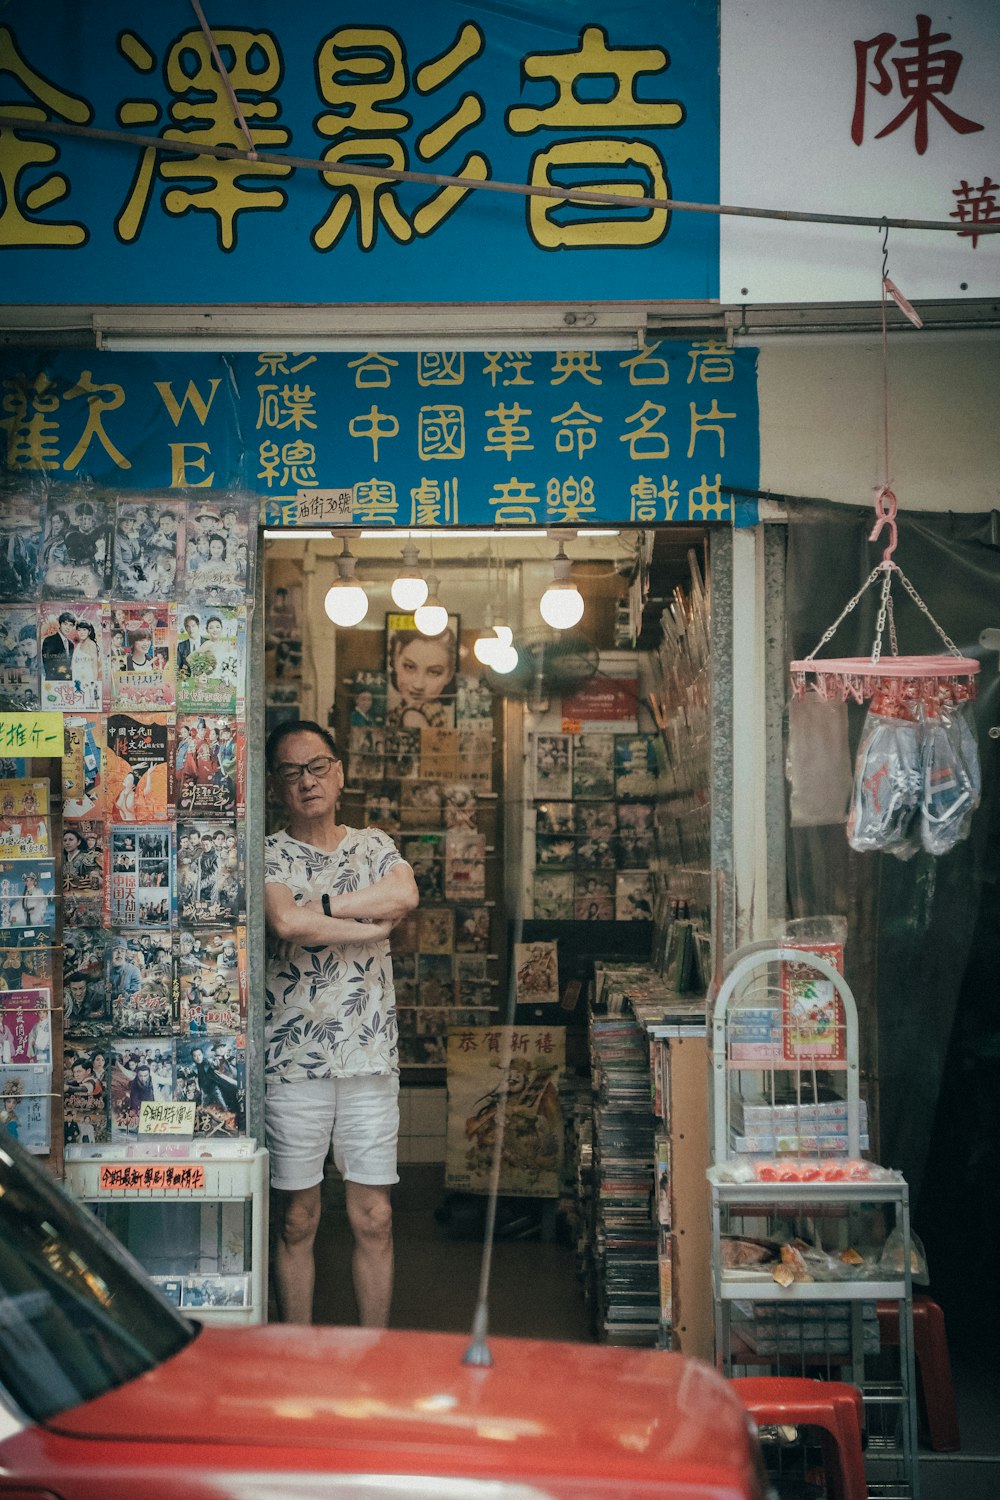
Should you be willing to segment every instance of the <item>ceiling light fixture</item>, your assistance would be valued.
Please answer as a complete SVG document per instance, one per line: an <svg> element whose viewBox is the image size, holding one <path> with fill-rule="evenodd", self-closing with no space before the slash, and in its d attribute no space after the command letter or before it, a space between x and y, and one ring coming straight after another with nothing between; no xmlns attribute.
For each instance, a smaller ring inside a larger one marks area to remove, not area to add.
<svg viewBox="0 0 1000 1500"><path fill-rule="evenodd" d="M411 542L407 542L402 549L403 566L391 585L390 592L393 603L400 609L408 613L413 613L427 601L429 591L428 584L419 569L417 547Z"/></svg>
<svg viewBox="0 0 1000 1500"><path fill-rule="evenodd" d="M430 637L435 637L443 633L448 625L448 612L438 599L438 580L435 574L430 574L427 580L428 588L428 596L425 602L414 611L414 625L421 634Z"/></svg>
<svg viewBox="0 0 1000 1500"><path fill-rule="evenodd" d="M493 671L501 675L506 675L515 669L518 665L519 657L517 650L513 644L513 633L510 627L502 624L494 627L497 639L492 649L488 663Z"/></svg>
<svg viewBox="0 0 1000 1500"><path fill-rule="evenodd" d="M584 599L570 577L572 563L565 553L561 540L553 565L553 581L542 595L539 606L542 618L552 629L563 630L574 627L584 615Z"/></svg>
<svg viewBox="0 0 1000 1500"><path fill-rule="evenodd" d="M350 552L348 541L345 536L341 555L337 558L338 578L328 591L324 601L325 612L334 624L347 628L359 624L367 614L369 603L366 593L354 575L356 560Z"/></svg>

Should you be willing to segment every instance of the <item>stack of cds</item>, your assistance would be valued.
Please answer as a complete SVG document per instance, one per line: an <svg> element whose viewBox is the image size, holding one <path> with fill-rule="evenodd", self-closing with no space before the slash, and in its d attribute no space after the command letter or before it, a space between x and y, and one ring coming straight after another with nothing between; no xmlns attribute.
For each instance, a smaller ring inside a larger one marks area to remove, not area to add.
<svg viewBox="0 0 1000 1500"><path fill-rule="evenodd" d="M658 1236L651 1210L653 1185L654 1121L650 1107L650 1076L647 1037L631 1015L591 1016L590 1031L592 1074L595 1091L594 1132L595 1251L599 1306L599 1337L613 1344L654 1345L658 1337L660 1309L658 1270Z"/></svg>

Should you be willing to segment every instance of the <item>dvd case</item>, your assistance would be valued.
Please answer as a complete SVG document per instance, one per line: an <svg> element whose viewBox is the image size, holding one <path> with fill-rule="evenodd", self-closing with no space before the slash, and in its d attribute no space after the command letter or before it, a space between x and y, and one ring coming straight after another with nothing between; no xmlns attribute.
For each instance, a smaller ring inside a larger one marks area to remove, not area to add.
<svg viewBox="0 0 1000 1500"><path fill-rule="evenodd" d="M173 828L165 825L125 826L113 824L109 827L106 854L106 918L109 925L120 928L143 927L162 929L171 927L174 909L173 858Z"/></svg>
<svg viewBox="0 0 1000 1500"><path fill-rule="evenodd" d="M83 602L74 605L56 601L40 607L38 635L41 678L41 705L43 709L67 712L99 712L104 706L107 665L106 656L109 608L106 604Z"/></svg>
<svg viewBox="0 0 1000 1500"><path fill-rule="evenodd" d="M245 770L246 748L244 727L232 715L181 715L177 722L174 754L175 774L175 794L178 814L196 818L242 817L245 810Z"/></svg>
<svg viewBox="0 0 1000 1500"><path fill-rule="evenodd" d="M0 708L10 711L25 712L37 710L40 706L40 694L38 632L39 619L37 605L10 605L5 606L0 624Z"/></svg>
<svg viewBox="0 0 1000 1500"><path fill-rule="evenodd" d="M176 658L177 648L176 605L163 603L115 603L111 605L109 643L111 697L108 707L143 711L169 710L174 708L176 699Z"/></svg>
<svg viewBox="0 0 1000 1500"><path fill-rule="evenodd" d="M107 802L113 824L145 824L168 821L171 815L172 795L171 743L173 736L174 716L167 713L108 714L105 777L107 788Z"/></svg>

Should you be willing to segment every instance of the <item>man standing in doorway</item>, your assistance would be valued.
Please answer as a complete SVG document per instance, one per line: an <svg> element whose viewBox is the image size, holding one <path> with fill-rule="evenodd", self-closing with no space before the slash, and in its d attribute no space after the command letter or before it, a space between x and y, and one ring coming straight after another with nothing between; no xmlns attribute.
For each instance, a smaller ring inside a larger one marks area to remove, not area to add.
<svg viewBox="0 0 1000 1500"><path fill-rule="evenodd" d="M274 1266L279 1313L284 1322L311 1322L315 1274L314 1243L320 1217L323 1168L330 1147L345 1183L347 1213L354 1240L352 1274L360 1324L371 1327L388 1326L393 1280L391 1185L396 1182L399 1080L395 1000L388 940L390 929L419 904L414 875L387 834L375 828L351 829L337 822L337 806L345 774L333 737L316 722L300 721L278 726L267 739L266 758L272 789L287 810L288 828L268 838L265 847L265 908L269 939L266 990L265 1130L277 1203L277 1238Z"/></svg>

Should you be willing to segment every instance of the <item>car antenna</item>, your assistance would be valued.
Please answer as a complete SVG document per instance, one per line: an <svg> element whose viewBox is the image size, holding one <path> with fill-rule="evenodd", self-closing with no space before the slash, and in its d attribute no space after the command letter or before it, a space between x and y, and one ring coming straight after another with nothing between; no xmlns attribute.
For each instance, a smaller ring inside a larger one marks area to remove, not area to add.
<svg viewBox="0 0 1000 1500"><path fill-rule="evenodd" d="M471 1341L463 1356L463 1364L484 1367L492 1366L493 1360L487 1341L489 1318L489 1289L496 1216L507 1113L511 1064L514 1014L516 999L516 965L510 965L505 1020L505 1039L501 1062L499 1096L495 1117L495 1128L484 1230L484 1239L477 1299L471 1330ZM516 953L523 936L523 917L519 914L515 920L511 952Z"/></svg>

